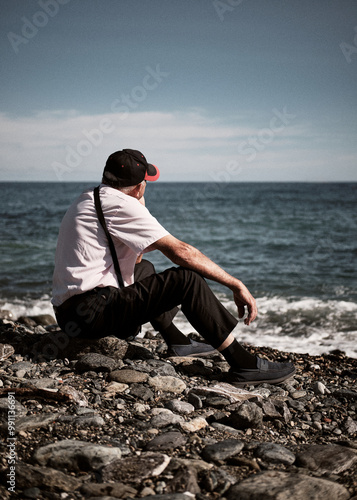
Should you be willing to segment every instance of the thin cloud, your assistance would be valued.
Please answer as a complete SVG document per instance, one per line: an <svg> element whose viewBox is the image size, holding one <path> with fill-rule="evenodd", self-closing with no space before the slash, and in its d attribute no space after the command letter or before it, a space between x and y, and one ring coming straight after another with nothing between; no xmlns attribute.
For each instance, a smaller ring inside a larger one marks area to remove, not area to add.
<svg viewBox="0 0 357 500"><path fill-rule="evenodd" d="M177 112L133 112L123 115L112 113L97 115L85 115L72 110L56 110L39 113L32 117L14 117L0 113L0 166L1 180L91 181L99 178L106 158L112 151L126 147L141 149L149 160L162 166L162 180L169 180L257 180L298 180L299 168L306 169L315 167L320 148L309 159L304 142L313 138L315 145L321 141L322 158L329 164L338 154L325 154L329 139L324 132L321 136L309 126L300 123L296 117L285 124L280 121L279 126L272 130L270 119L254 116L254 123L249 123L246 117L234 120L230 116L228 124L221 117L211 118L202 110L192 110ZM350 163L355 155L347 155ZM232 168L231 161L240 166Z"/></svg>

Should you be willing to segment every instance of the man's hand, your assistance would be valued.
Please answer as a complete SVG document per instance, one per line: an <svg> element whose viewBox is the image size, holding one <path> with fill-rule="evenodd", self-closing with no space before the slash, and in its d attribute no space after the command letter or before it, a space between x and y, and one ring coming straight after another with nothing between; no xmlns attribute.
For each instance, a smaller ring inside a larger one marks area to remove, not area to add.
<svg viewBox="0 0 357 500"><path fill-rule="evenodd" d="M234 300L237 306L238 310L238 317L243 318L245 311L245 306L247 307L248 313L247 317L244 320L244 324L249 325L257 316L257 309L256 302L254 298L246 287L242 282L240 286L236 293L234 290Z"/></svg>

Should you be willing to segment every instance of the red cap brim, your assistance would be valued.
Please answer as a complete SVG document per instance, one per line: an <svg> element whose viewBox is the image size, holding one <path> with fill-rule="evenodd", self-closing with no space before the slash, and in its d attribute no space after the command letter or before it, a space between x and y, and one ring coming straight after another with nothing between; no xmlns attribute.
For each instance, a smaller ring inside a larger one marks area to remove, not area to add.
<svg viewBox="0 0 357 500"><path fill-rule="evenodd" d="M154 165L150 164L148 164L148 168L144 179L145 180L153 182L159 179L160 173L159 169Z"/></svg>

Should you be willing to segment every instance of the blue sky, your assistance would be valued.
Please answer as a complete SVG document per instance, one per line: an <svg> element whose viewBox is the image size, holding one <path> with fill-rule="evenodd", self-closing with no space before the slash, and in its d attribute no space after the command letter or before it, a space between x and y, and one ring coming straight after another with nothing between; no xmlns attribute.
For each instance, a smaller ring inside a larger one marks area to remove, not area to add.
<svg viewBox="0 0 357 500"><path fill-rule="evenodd" d="M357 91L357 2L351 0L144 0L0 0L1 24L0 180L93 181L100 179L104 163L111 152L127 147L141 150L149 161L160 166L162 181L357 181Z"/></svg>

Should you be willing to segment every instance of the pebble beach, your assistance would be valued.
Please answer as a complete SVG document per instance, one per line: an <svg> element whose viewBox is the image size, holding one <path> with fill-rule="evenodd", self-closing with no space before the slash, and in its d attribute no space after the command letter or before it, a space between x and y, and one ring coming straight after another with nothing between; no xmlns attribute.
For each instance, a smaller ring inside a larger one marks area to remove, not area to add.
<svg viewBox="0 0 357 500"><path fill-rule="evenodd" d="M2 311L0 322L0 358L1 476L0 497L6 499L139 499L174 500L205 499L248 500L317 499L330 500L357 499L357 360L338 350L317 356L246 346L254 353L271 360L292 361L297 369L294 377L279 385L262 384L239 389L229 384L228 365L218 353L208 358L180 358L171 356L162 340L149 331L141 338L128 342L110 336L91 342L67 338L49 314L13 319L10 312Z"/></svg>

